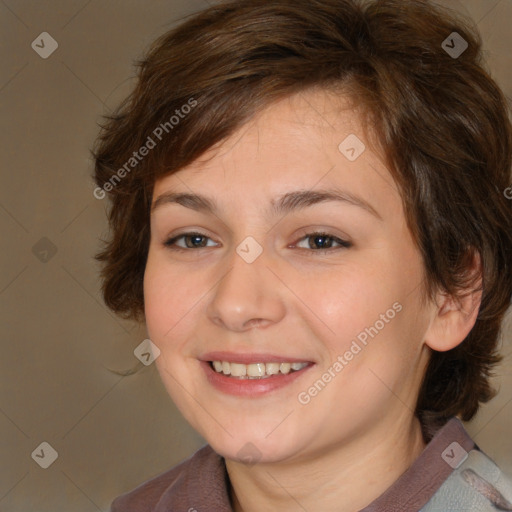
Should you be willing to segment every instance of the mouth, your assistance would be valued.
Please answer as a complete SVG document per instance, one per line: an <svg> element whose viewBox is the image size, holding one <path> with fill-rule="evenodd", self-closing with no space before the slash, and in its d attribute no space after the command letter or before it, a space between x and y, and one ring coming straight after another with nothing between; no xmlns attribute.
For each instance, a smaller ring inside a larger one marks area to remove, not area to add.
<svg viewBox="0 0 512 512"><path fill-rule="evenodd" d="M256 398L272 393L289 386L316 365L314 362L296 359L289 360L285 357L267 355L245 354L238 354L223 352L217 352L203 356L200 362L208 382L213 388L225 394L248 398Z"/></svg>
<svg viewBox="0 0 512 512"><path fill-rule="evenodd" d="M226 361L214 360L216 361L209 361L210 368L217 373L230 378L243 380L266 379L276 376L281 376L300 371L312 363L302 362L264 362L245 364Z"/></svg>

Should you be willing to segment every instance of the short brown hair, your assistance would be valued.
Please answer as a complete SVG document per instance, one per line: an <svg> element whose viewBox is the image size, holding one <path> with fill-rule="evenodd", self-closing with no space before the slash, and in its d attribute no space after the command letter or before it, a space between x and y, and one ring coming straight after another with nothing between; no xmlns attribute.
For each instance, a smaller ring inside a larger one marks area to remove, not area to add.
<svg viewBox="0 0 512 512"><path fill-rule="evenodd" d="M365 2L358 0L242 0L219 3L195 15L157 40L139 65L138 84L131 95L105 123L95 149L95 179L102 195L107 191L112 203L109 215L111 237L97 257L102 263L103 295L107 306L122 316L139 320L144 318L143 278L150 239L150 208L155 181L186 166L235 131L272 102L313 87L351 90L351 97L370 114L390 170L400 190L408 225L424 260L426 296L433 298L435 290L443 290L455 297L473 283L469 265L476 252L482 261L482 302L474 328L461 344L448 352L432 352L415 411L422 421L440 425L455 414L469 421L482 403L494 396L489 380L493 366L500 360L497 347L503 316L509 305L512 292L512 206L502 193L510 184L512 133L505 97L483 66L479 34L454 14L426 1L380 0ZM157 133L163 136L141 159L131 160L136 149L156 143ZM461 55L453 55L456 40L459 49L468 45Z"/></svg>

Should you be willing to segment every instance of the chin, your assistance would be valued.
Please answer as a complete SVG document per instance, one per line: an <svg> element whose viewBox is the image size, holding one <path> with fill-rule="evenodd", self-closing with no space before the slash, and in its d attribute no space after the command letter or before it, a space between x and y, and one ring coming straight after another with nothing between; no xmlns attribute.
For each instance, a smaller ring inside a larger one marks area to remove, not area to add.
<svg viewBox="0 0 512 512"><path fill-rule="evenodd" d="M227 459L238 462L244 462L249 465L253 465L257 463L273 463L285 461L297 453L297 447L294 441L289 435L277 436L271 440L254 436L249 433L246 435L239 432L232 438L227 434L221 439L217 438L205 438L215 452Z"/></svg>

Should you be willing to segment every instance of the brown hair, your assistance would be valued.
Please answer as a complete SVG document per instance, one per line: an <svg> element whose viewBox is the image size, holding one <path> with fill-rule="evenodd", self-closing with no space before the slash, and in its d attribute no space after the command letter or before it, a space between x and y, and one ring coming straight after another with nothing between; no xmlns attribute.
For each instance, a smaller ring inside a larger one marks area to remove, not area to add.
<svg viewBox="0 0 512 512"><path fill-rule="evenodd" d="M106 304L119 315L139 320L144 318L143 279L150 237L150 207L155 180L179 170L236 131L253 116L274 101L312 87L350 90L351 96L371 115L372 123L402 197L408 225L424 260L426 296L432 298L439 288L456 297L473 283L469 265L476 252L482 261L482 301L475 327L461 344L448 352L433 352L420 392L416 413L425 422L441 424L454 414L468 421L494 393L488 382L493 366L501 359L496 351L502 320L512 293L512 204L502 193L510 184L512 133L505 97L481 63L481 41L469 24L427 1L378 0L366 3L358 0L242 0L219 3L197 14L157 40L140 63L138 83L133 92L105 122L95 149L95 178L100 196L107 191L112 203L109 213L111 237L97 257L102 263L103 294ZM458 56L448 50L463 48L462 38L469 46Z"/></svg>

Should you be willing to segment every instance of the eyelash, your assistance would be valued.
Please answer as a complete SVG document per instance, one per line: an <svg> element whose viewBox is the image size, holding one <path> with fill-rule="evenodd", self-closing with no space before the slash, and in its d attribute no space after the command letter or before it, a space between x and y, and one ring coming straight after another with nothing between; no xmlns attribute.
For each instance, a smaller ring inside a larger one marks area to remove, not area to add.
<svg viewBox="0 0 512 512"><path fill-rule="evenodd" d="M326 252L340 250L350 248L353 244L349 242L324 232L313 232L311 233L306 233L299 241L313 237L322 237L330 239L339 244L341 247L329 248L310 249L298 248L300 249L322 254ZM207 235L197 232L189 232L180 234L165 241L163 245L170 250L181 252L186 252L192 250L204 249L208 247L185 248L176 246L176 241L182 238L193 237L203 237L209 239Z"/></svg>

